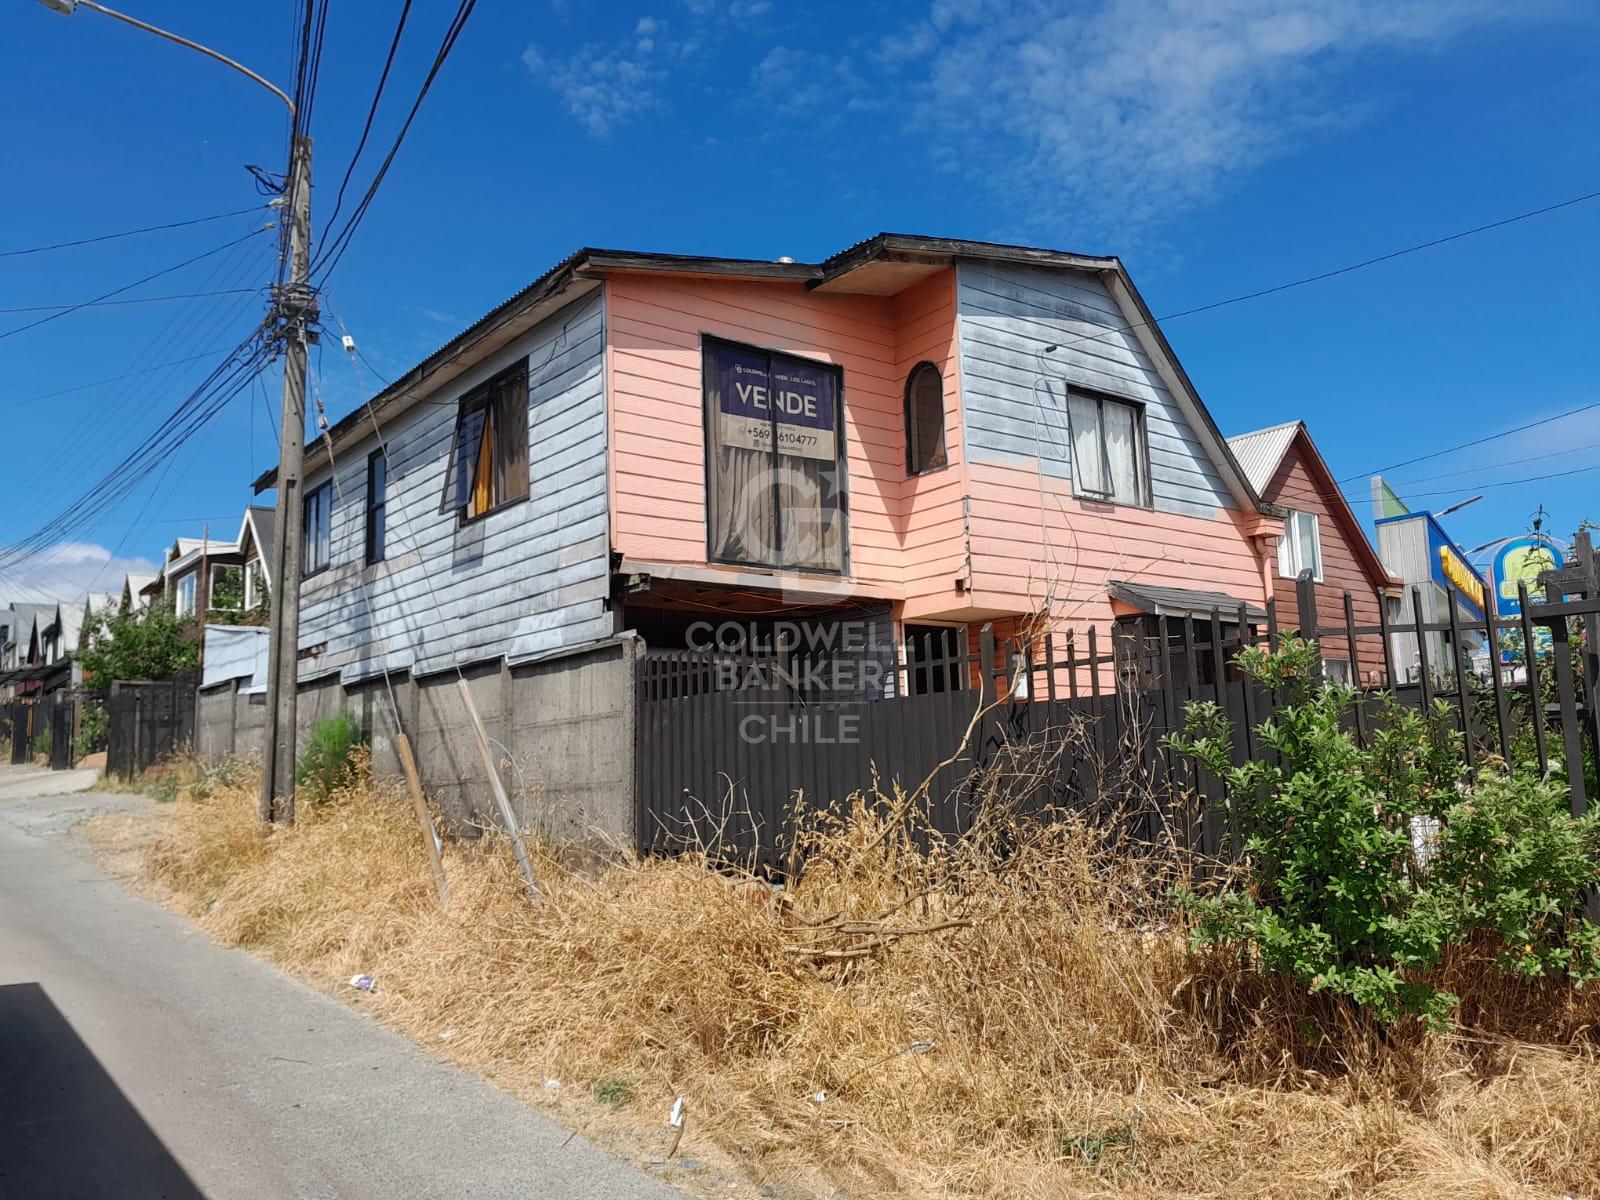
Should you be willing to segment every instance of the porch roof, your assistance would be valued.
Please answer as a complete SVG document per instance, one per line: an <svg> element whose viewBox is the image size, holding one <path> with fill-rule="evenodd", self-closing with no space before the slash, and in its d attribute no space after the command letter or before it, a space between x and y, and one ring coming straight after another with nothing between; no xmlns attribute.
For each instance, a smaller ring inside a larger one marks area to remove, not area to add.
<svg viewBox="0 0 1600 1200"><path fill-rule="evenodd" d="M1207 618L1216 610L1225 617L1231 615L1236 617L1242 605L1248 619L1264 621L1267 615L1264 609L1225 593L1128 582L1112 582L1108 587L1109 596L1144 612L1157 616Z"/></svg>

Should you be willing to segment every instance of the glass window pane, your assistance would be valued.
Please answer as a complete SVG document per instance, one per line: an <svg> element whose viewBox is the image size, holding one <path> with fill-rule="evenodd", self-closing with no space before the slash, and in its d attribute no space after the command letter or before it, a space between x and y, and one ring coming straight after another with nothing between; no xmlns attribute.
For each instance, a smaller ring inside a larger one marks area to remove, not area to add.
<svg viewBox="0 0 1600 1200"><path fill-rule="evenodd" d="M1101 404L1105 429L1106 455L1110 476L1108 489L1112 499L1119 503L1138 504L1144 502L1137 446L1136 413L1131 406L1106 401Z"/></svg>
<svg viewBox="0 0 1600 1200"><path fill-rule="evenodd" d="M1079 493L1096 496L1106 495L1109 490L1105 476L1102 454L1098 403L1094 399L1069 394L1069 417L1073 475L1075 488Z"/></svg>
<svg viewBox="0 0 1600 1200"><path fill-rule="evenodd" d="M461 418L457 434L455 460L452 466L454 473L454 506L459 510L465 510L471 497L486 423L486 410L479 409Z"/></svg>
<svg viewBox="0 0 1600 1200"><path fill-rule="evenodd" d="M944 466L947 462L943 385L939 371L932 364L923 363L914 371L908 386L907 407L908 470L916 473Z"/></svg>
<svg viewBox="0 0 1600 1200"><path fill-rule="evenodd" d="M828 570L842 570L842 532L837 437L836 377L833 372L807 363L774 357L770 371L776 432L781 561L786 566Z"/></svg>
<svg viewBox="0 0 1600 1200"><path fill-rule="evenodd" d="M704 353L704 378L712 454L709 475L708 517L710 554L713 559L757 565L777 565L779 554L773 463L773 424L769 397L770 383L766 356L730 347L710 346Z"/></svg>

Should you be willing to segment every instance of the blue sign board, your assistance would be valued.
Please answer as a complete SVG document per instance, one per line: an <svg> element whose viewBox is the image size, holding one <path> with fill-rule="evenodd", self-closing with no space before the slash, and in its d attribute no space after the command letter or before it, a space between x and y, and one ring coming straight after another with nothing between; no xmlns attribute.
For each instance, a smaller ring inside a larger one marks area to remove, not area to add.
<svg viewBox="0 0 1600 1200"><path fill-rule="evenodd" d="M1537 577L1545 571L1558 570L1565 566L1564 557L1551 538L1541 534L1531 534L1509 540L1500 547L1493 558L1491 570L1498 613L1504 617L1519 617L1522 611L1518 585L1520 581L1526 584L1530 599L1537 601L1544 599Z"/></svg>

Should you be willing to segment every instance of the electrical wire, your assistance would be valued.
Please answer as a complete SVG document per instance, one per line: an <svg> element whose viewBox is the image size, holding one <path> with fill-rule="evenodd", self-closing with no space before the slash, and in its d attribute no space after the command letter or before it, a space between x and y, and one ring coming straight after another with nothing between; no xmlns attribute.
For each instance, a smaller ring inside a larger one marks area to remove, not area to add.
<svg viewBox="0 0 1600 1200"><path fill-rule="evenodd" d="M1493 442L1510 435L1522 432L1584 413L1600 409L1600 402L1595 402L1548 417L1539 419L1513 428L1484 436L1382 467L1341 478L1337 482L1342 484L1373 474L1380 474L1432 459L1443 455Z"/></svg>
<svg viewBox="0 0 1600 1200"><path fill-rule="evenodd" d="M243 243L272 227L267 225L194 256L86 301L81 302L34 321L0 332L0 341L22 332L36 328L87 307L100 304L112 298L158 278L171 274Z"/></svg>
<svg viewBox="0 0 1600 1200"><path fill-rule="evenodd" d="M339 186L334 205L325 223L326 227L331 228L335 225L354 171L368 141L389 76L392 69L412 5L412 0L404 0L377 84L356 147Z"/></svg>
<svg viewBox="0 0 1600 1200"><path fill-rule="evenodd" d="M261 294L262 288L238 288L216 291L196 292L160 296L91 301L62 304L0 307L0 314L12 314L49 311L62 313L94 307L120 306L182 301L226 295L249 294Z"/></svg>
<svg viewBox="0 0 1600 1200"><path fill-rule="evenodd" d="M161 426L117 463L104 477L25 539L0 551L0 570L12 569L103 514L166 461L253 379L269 358L261 340L264 322L237 346L164 420Z"/></svg>
<svg viewBox="0 0 1600 1200"><path fill-rule="evenodd" d="M1098 325L1106 333L1084 336L1059 343L1051 349L1065 349L1091 342L1104 342L1111 336L1210 311L1298 288L1368 268L1373 266L1600 198L1600 191L1595 191L1369 258L1362 261L1276 285L1121 326Z"/></svg>
<svg viewBox="0 0 1600 1200"><path fill-rule="evenodd" d="M262 207L257 205L220 214L164 224L148 226L121 232L27 248L0 251L0 258L17 257L100 243L149 233L189 227L256 212Z"/></svg>
<svg viewBox="0 0 1600 1200"><path fill-rule="evenodd" d="M312 267L313 274L325 278L334 270L364 217L396 156L422 104L441 68L451 52L475 6L476 0L461 0L455 16L445 34L429 70L393 143L359 203L342 229L325 245Z"/></svg>
<svg viewBox="0 0 1600 1200"><path fill-rule="evenodd" d="M126 372L124 374L26 398L9 401L5 407L21 407L47 400L121 382L133 377L196 361L227 350L229 346L216 346L189 356ZM229 289L230 293L241 291L253 291L254 289Z"/></svg>

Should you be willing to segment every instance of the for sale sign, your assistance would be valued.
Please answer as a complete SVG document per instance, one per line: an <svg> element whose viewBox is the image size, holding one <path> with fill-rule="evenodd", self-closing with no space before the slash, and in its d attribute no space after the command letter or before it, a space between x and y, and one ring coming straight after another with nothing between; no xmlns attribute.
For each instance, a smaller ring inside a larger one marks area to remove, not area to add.
<svg viewBox="0 0 1600 1200"><path fill-rule="evenodd" d="M831 461L837 458L836 379L832 372L798 361L720 346L712 354L719 445L776 452L787 456Z"/></svg>

